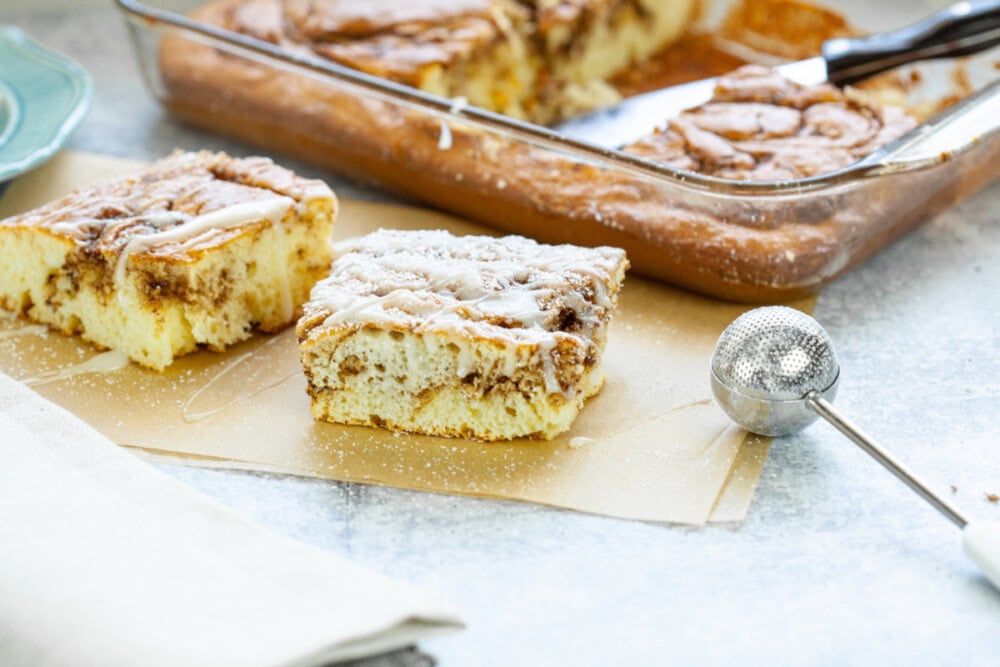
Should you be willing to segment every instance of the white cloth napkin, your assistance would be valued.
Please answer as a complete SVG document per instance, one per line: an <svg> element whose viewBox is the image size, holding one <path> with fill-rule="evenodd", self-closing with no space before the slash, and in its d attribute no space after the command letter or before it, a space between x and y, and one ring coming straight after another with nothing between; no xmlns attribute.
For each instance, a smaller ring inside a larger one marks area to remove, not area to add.
<svg viewBox="0 0 1000 667"><path fill-rule="evenodd" d="M259 528L114 445L77 418L0 373L0 666L46 665L240 666L315 665L385 652L438 632L462 627L459 618L429 594L385 578L331 554Z"/></svg>

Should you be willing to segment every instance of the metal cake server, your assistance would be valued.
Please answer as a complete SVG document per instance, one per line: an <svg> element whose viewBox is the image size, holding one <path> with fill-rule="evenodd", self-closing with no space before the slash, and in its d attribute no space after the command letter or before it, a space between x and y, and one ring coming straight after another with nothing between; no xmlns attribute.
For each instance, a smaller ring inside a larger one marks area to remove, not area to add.
<svg viewBox="0 0 1000 667"><path fill-rule="evenodd" d="M887 70L915 61L972 54L1000 44L1000 0L970 0L954 4L913 25L893 31L859 38L839 38L826 41L822 47L822 55L805 60L778 66L776 70L788 79L808 86L826 81L839 85L846 85ZM553 128L568 137L608 148L616 148L645 136L685 110L702 104L712 97L716 82L713 78L661 89L631 97L618 104L572 118Z"/></svg>

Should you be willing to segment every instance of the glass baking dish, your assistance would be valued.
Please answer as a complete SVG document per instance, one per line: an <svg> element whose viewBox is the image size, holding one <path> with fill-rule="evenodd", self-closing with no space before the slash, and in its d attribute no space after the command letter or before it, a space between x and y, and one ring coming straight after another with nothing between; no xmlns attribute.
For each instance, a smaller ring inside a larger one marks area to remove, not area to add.
<svg viewBox="0 0 1000 667"><path fill-rule="evenodd" d="M543 241L624 247L635 272L724 299L754 302L781 301L813 293L918 224L1000 176L1000 82L993 81L856 164L825 175L782 182L743 182L705 176L564 138L556 132L373 77L305 53L286 51L276 46L187 18L183 13L204 3L162 0L155 6L132 0L116 0L128 22L149 89L171 113L186 122L244 140L276 152L302 158L352 177L367 180L508 232L523 234ZM900 15L900 23L919 17Z"/></svg>

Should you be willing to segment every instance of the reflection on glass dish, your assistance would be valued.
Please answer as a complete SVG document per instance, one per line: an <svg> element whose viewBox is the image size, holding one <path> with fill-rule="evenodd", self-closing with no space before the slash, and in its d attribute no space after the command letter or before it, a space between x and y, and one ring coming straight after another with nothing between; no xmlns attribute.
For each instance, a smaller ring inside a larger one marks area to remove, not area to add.
<svg viewBox="0 0 1000 667"><path fill-rule="evenodd" d="M31 40L20 30L11 26L0 26L0 182L8 180L40 164L55 154L82 119L89 107L93 96L93 85L87 72L75 62L42 47Z"/></svg>

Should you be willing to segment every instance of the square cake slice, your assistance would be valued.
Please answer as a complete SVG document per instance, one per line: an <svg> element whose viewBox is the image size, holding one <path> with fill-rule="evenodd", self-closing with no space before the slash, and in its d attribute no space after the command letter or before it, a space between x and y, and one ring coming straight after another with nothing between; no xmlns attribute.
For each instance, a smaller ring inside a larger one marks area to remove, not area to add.
<svg viewBox="0 0 1000 667"><path fill-rule="evenodd" d="M456 237L445 231L379 231L339 248L329 276L315 286L297 328L313 414L319 419L348 424L376 425L402 431L494 441L524 437L549 439L568 429L587 398L598 392L604 379L600 364L609 324L628 263L622 250L608 247L592 248L544 245L522 237Z"/></svg>
<svg viewBox="0 0 1000 667"><path fill-rule="evenodd" d="M100 346L120 350L142 365L159 370L201 345L218 351L249 336L253 328L273 332L291 324L314 283L327 273L331 258L331 233L336 211L336 197L323 182L304 179L264 158L234 159L222 153L177 153L136 174L85 186L54 202L0 222L0 306L68 334L76 333Z"/></svg>

